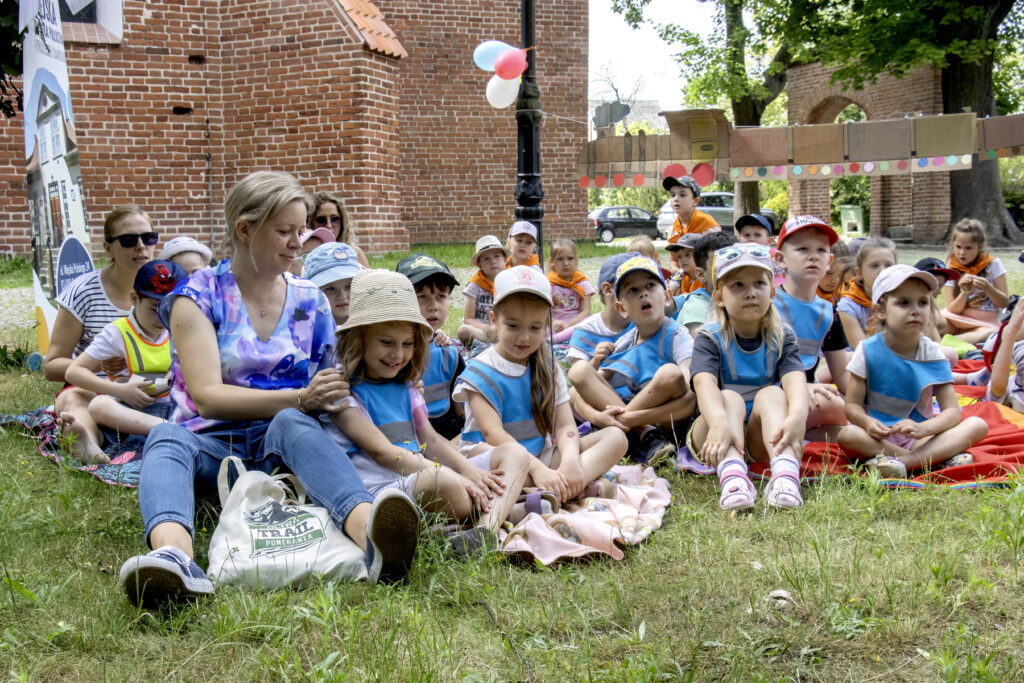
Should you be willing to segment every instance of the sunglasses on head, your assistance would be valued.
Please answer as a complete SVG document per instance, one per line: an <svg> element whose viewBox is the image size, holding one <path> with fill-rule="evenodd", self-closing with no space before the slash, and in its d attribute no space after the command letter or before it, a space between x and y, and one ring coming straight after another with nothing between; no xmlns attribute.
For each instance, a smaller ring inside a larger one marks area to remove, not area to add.
<svg viewBox="0 0 1024 683"><path fill-rule="evenodd" d="M314 223L319 227L327 227L329 222L332 227L337 227L341 226L342 222L341 216L316 216L314 219Z"/></svg>
<svg viewBox="0 0 1024 683"><path fill-rule="evenodd" d="M137 244L140 238L145 246L154 246L159 240L159 235L155 232L147 232L140 234L124 234L113 237L108 243L112 243L116 241L124 248L134 248Z"/></svg>
<svg viewBox="0 0 1024 683"><path fill-rule="evenodd" d="M737 258L744 254L747 254L757 258L770 258L770 250L766 246L754 243L748 243L746 244L737 244L727 247L721 249L716 252L716 261L724 264Z"/></svg>

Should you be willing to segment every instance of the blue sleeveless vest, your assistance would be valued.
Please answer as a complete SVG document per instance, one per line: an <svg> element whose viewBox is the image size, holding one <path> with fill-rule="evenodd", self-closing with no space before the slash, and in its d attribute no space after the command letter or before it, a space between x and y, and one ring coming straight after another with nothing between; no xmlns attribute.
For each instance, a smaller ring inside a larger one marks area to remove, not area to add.
<svg viewBox="0 0 1024 683"><path fill-rule="evenodd" d="M475 390L483 395L499 414L504 429L533 455L538 455L544 447L545 439L536 426L532 410L531 393L531 371L529 366L521 377L511 377L476 359L471 359L459 378ZM462 440L466 442L481 443L486 441L481 431L463 431Z"/></svg>
<svg viewBox="0 0 1024 683"><path fill-rule="evenodd" d="M821 348L833 320L831 304L816 296L812 302L805 302L795 298L779 288L776 292L775 304L784 321L792 327L798 339L800 357L805 370L811 370L816 365Z"/></svg>
<svg viewBox="0 0 1024 683"><path fill-rule="evenodd" d="M409 387L407 383L391 381L375 382L365 380L351 386L351 391L362 403L374 423L388 439L391 443L407 450L419 451L420 447L415 427L412 405L409 395Z"/></svg>
<svg viewBox="0 0 1024 683"><path fill-rule="evenodd" d="M451 381L458 365L458 350L453 346L442 347L431 342L429 349L429 361L427 369L423 376L424 388L424 398L427 405L428 413L431 418L440 417L448 411L450 403L450 393Z"/></svg>
<svg viewBox="0 0 1024 683"><path fill-rule="evenodd" d="M680 295L683 299L677 303L677 310L673 317L673 319L679 322L679 317L682 311L683 306L690 296L698 294L701 294L710 301L711 296L707 289L702 287L695 290L685 295Z"/></svg>
<svg viewBox="0 0 1024 683"><path fill-rule="evenodd" d="M726 345L720 322L706 324L702 329L702 333L707 334L718 346L720 357L719 383L722 390L730 390L739 394L745 400L748 418L757 391L766 386L779 384L775 377L780 352L763 341L757 350L750 352L744 352L735 341Z"/></svg>
<svg viewBox="0 0 1024 683"><path fill-rule="evenodd" d="M951 366L947 360L924 361L912 360L899 356L888 347L880 332L862 342L868 367L866 407L870 416L888 425L892 425L907 417L919 423L931 418L916 410L922 391L930 386L953 382Z"/></svg>
<svg viewBox="0 0 1024 683"><path fill-rule="evenodd" d="M591 357L593 357L597 345L603 342L615 342L627 332L634 328L633 322L630 322L621 332L608 336L601 335L595 332L582 329L580 326L575 327L569 342L569 346L579 350Z"/></svg>
<svg viewBox="0 0 1024 683"><path fill-rule="evenodd" d="M624 398L630 398L633 394L626 382L629 380L642 387L649 383L659 368L663 365L675 362L672 352L672 343L678 324L672 318L666 318L658 333L646 340L634 346L611 355L602 364L601 369L614 373L609 382L617 393Z"/></svg>

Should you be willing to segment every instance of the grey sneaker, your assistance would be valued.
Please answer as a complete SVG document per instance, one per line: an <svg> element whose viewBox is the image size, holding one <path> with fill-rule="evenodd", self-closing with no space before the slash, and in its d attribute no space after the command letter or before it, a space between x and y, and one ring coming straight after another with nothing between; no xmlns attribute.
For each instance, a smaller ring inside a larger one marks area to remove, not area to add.
<svg viewBox="0 0 1024 683"><path fill-rule="evenodd" d="M963 452L956 455L939 465L940 470L946 468L973 464L973 456L968 452Z"/></svg>
<svg viewBox="0 0 1024 683"><path fill-rule="evenodd" d="M882 456L875 465L881 477L885 479L898 479L903 480L907 479L907 471L905 463L898 458L890 456Z"/></svg>
<svg viewBox="0 0 1024 683"><path fill-rule="evenodd" d="M366 525L366 547L364 560L370 583L393 583L403 580L410 569L418 540L418 516L416 506L407 495L396 489L386 489L375 497Z"/></svg>
<svg viewBox="0 0 1024 683"><path fill-rule="evenodd" d="M170 546L164 546L144 555L132 557L123 564L119 576L119 583L125 591L129 600L136 606L145 606L156 605L169 601L173 602L200 597L212 594L214 590L213 584L202 569L180 549Z"/></svg>

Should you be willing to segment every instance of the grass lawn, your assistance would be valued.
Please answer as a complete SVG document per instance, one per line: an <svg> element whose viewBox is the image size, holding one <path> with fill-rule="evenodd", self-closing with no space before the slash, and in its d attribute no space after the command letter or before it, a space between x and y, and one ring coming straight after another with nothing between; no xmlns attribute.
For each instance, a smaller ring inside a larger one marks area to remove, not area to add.
<svg viewBox="0 0 1024 683"><path fill-rule="evenodd" d="M334 584L268 594L225 588L208 601L170 613L133 609L116 586L121 562L145 549L135 491L110 486L40 458L36 444L11 429L0 432L0 668L11 680L364 680L711 680L1021 680L1024 676L1024 604L1021 600L1021 551L1024 546L1024 480L1007 489L967 492L935 488L910 492L884 490L870 480L836 476L804 488L806 506L792 513L771 513L731 516L718 511L715 480L667 473L674 497L663 528L642 546L627 549L624 562L600 559L547 568L511 564L496 558L458 564L425 540L410 579L400 587ZM0 371L0 412L15 413L51 402L56 387L35 374ZM197 555L202 566L216 517L206 504L197 517ZM445 245L430 252L466 273L471 245ZM1011 291L1021 291L1022 279L1010 262ZM398 254L375 259L375 266L394 268ZM583 253L587 271L599 261Z"/></svg>

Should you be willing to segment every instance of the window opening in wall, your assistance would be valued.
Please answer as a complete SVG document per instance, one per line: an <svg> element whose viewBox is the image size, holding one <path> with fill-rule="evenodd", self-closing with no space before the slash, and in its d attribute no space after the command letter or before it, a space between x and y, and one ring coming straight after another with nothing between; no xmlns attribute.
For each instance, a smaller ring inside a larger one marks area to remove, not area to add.
<svg viewBox="0 0 1024 683"><path fill-rule="evenodd" d="M70 225L69 206L67 191L67 183L65 180L61 180L60 185L61 189L62 211L64 225Z"/></svg>
<svg viewBox="0 0 1024 683"><path fill-rule="evenodd" d="M53 117L50 122L51 148L52 158L57 158L63 154L63 146L61 142L61 123L58 117Z"/></svg>
<svg viewBox="0 0 1024 683"><path fill-rule="evenodd" d="M63 236L63 217L60 202L58 186L57 182L51 182L48 186L49 212L51 224L51 244L58 245L62 242Z"/></svg>

